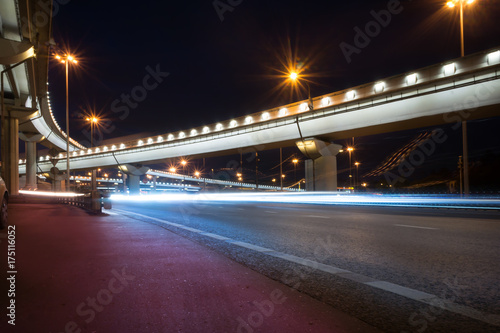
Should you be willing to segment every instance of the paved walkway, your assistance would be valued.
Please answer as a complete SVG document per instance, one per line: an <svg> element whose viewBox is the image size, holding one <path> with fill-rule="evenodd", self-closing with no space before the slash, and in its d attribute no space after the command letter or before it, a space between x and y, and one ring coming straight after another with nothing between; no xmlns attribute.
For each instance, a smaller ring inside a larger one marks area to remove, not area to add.
<svg viewBox="0 0 500 333"><path fill-rule="evenodd" d="M78 208L61 205L16 203L9 206L9 221L15 228L15 274L7 274L7 230L0 231L1 266L0 297L2 313L0 320L0 332L107 332L170 332L237 332L241 333L264 332L380 332L370 326L312 298L291 289L194 242L155 225L137 221L113 213L101 216L90 215ZM15 326L9 325L5 311L11 300L15 300ZM8 289L13 286L6 277L15 276L15 298L8 294Z"/></svg>

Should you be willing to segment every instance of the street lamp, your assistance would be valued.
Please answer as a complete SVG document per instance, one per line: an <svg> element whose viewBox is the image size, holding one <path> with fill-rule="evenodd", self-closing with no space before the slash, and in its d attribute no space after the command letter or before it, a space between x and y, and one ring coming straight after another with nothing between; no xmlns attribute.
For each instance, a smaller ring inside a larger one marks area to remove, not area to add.
<svg viewBox="0 0 500 333"><path fill-rule="evenodd" d="M69 123L69 94L68 83L69 63L77 64L78 62L71 54L66 54L62 56L60 55L56 55L55 58L61 62L65 64L66 82L66 136L67 149L66 156L67 164L66 168L67 178L67 183L66 187L68 192L70 191L70 146Z"/></svg>
<svg viewBox="0 0 500 333"><path fill-rule="evenodd" d="M311 91L310 86L307 80L304 80L305 83L307 87L308 93L308 107L310 111L313 111L314 108L311 96ZM293 82L299 82L297 81L301 78L300 77L299 73L295 72L290 72L288 78Z"/></svg>
<svg viewBox="0 0 500 333"><path fill-rule="evenodd" d="M356 189L358 186L359 178L359 174L358 170L359 172L358 168L360 164L359 162L356 162L354 163L356 167L356 174L355 185Z"/></svg>
<svg viewBox="0 0 500 333"><path fill-rule="evenodd" d="M352 187L352 171L351 158L351 154L354 149L353 147L348 147L347 150L349 154L349 187Z"/></svg>
<svg viewBox="0 0 500 333"><path fill-rule="evenodd" d="M468 157L467 134L467 123L464 119L462 122L462 133L463 155L463 168L464 194L467 195L469 194L469 188L468 165ZM460 25L461 51L461 55L463 58L465 53L464 50L464 5L470 5L476 0L452 0L447 2L447 6L450 8L453 8L458 5L460 6Z"/></svg>
<svg viewBox="0 0 500 333"><path fill-rule="evenodd" d="M315 164L315 160L308 155L310 154L307 154L307 150L305 150L305 155L312 160L312 188L314 192L316 189L316 181ZM308 109L313 112L314 107L311 96L310 86L306 79L304 80L307 86L308 92ZM299 72L293 71L291 71L288 76L289 79L294 83L298 82L299 78ZM302 143L305 148L305 142L300 129L299 122L299 118L297 115L296 119L297 125L301 139ZM300 185L299 188L300 190Z"/></svg>
<svg viewBox="0 0 500 333"><path fill-rule="evenodd" d="M448 1L446 5L450 8L453 8L458 5L460 6L460 16L461 44L461 54L462 58L464 55L464 5L468 5L472 4L476 0L450 0L452 1Z"/></svg>
<svg viewBox="0 0 500 333"><path fill-rule="evenodd" d="M182 172L184 175L186 171L185 168L188 162L186 161L188 160L182 159L181 159L180 163L182 168Z"/></svg>
<svg viewBox="0 0 500 333"><path fill-rule="evenodd" d="M299 161L297 158L294 158L292 161L292 162L294 165L294 183L296 183L296 168ZM300 187L300 184L299 185Z"/></svg>
<svg viewBox="0 0 500 333"><path fill-rule="evenodd" d="M93 131L94 127L98 124L99 120L97 117L93 116L89 117L87 117L86 120L90 122L91 126L91 144L90 148L94 147L93 146Z"/></svg>

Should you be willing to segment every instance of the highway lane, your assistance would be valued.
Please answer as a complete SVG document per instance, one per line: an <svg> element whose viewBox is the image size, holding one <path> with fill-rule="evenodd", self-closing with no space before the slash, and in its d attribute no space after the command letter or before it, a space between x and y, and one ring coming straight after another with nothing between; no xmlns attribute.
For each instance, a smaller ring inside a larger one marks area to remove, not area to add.
<svg viewBox="0 0 500 333"><path fill-rule="evenodd" d="M469 312L478 310L481 314L500 315L500 266L500 216L498 212L412 208L309 205L203 202L150 203L114 202L114 208L133 212L186 226L257 246L342 269L376 280L439 296L467 308ZM240 259L246 254L237 254L238 260L255 268L266 263L249 255L247 259ZM187 234L202 242L211 243L202 237ZM229 250L216 244L208 244L225 252ZM415 329L424 327L421 322L410 326ZM271 268L261 267L263 274ZM419 317L415 317L412 323L417 323ZM411 318L402 318L410 323Z"/></svg>

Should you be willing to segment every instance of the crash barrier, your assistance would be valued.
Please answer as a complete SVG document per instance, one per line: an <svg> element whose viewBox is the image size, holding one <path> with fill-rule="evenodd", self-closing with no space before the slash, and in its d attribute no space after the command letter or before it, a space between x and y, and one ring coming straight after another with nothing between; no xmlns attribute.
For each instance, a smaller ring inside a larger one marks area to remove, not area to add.
<svg viewBox="0 0 500 333"><path fill-rule="evenodd" d="M92 192L82 194L84 195L72 196L65 196L57 198L58 203L62 204L66 204L78 207L85 209L94 213L102 213L102 208L107 209L112 209L111 201L108 194L101 194L97 191Z"/></svg>

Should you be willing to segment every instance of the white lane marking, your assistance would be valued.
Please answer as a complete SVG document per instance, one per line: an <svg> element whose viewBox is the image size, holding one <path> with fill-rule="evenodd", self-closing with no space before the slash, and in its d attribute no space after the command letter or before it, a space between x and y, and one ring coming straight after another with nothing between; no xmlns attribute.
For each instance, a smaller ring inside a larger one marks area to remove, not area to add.
<svg viewBox="0 0 500 333"><path fill-rule="evenodd" d="M263 211L266 213L272 214L276 214L278 212L272 211Z"/></svg>
<svg viewBox="0 0 500 333"><path fill-rule="evenodd" d="M238 246L253 250L259 252L263 253L265 252L269 252L273 251L273 250L255 245L244 242L238 241L233 240L228 238L227 242Z"/></svg>
<svg viewBox="0 0 500 333"><path fill-rule="evenodd" d="M474 319L496 326L500 326L500 315L496 315L485 313L470 307L457 304L446 299L442 299L435 295L427 293L388 282L375 280L369 277L336 267L320 263L315 261L276 251L248 243L235 240L179 224L137 213L118 209L114 209L115 211L150 219L168 225L195 232L201 235L221 240L231 244L249 249L267 255L280 258L287 261L292 262L315 269L326 272L339 277L399 295L425 304L430 305ZM360 282L363 278L368 282Z"/></svg>
<svg viewBox="0 0 500 333"><path fill-rule="evenodd" d="M394 224L394 226L403 227L411 228L424 229L433 230L437 230L440 228L424 227L418 226L406 225L398 224Z"/></svg>
<svg viewBox="0 0 500 333"><path fill-rule="evenodd" d="M365 284L400 295L412 299L420 301L428 299L431 299L435 297L434 295L423 292L413 289L402 286L388 282L384 281L374 281L372 282L366 282Z"/></svg>
<svg viewBox="0 0 500 333"><path fill-rule="evenodd" d="M303 217L318 218L328 219L330 218L329 216L313 215L306 215Z"/></svg>
<svg viewBox="0 0 500 333"><path fill-rule="evenodd" d="M206 236L216 239L226 241L224 240L229 240L229 238L215 234L206 232L200 232L200 234Z"/></svg>

